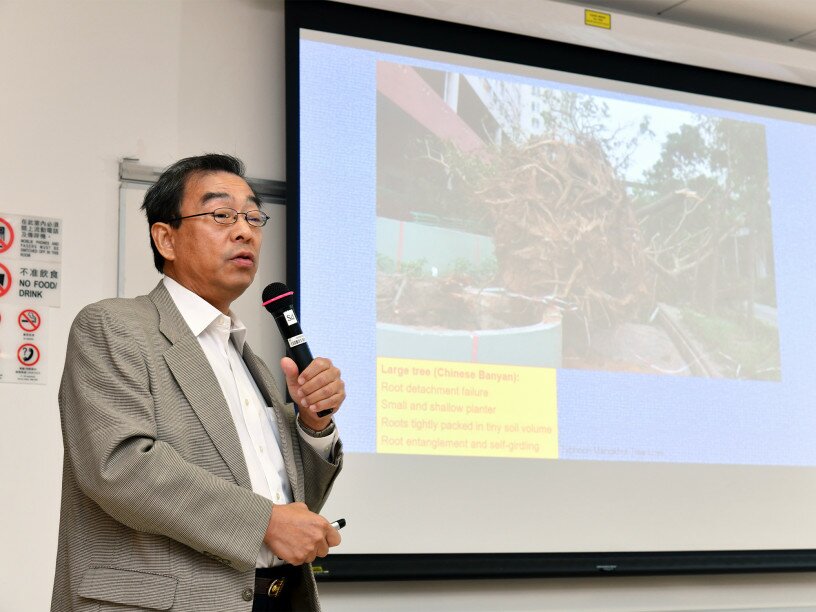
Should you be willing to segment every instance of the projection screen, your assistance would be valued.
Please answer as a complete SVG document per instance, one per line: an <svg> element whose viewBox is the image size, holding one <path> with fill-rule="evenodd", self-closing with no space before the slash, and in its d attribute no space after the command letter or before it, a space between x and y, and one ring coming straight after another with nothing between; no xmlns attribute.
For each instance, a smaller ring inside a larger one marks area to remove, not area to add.
<svg viewBox="0 0 816 612"><path fill-rule="evenodd" d="M349 398L336 418L344 444L345 467L323 515L348 518L342 547L317 569L330 578L811 568L816 547L816 413L813 409L816 355L814 200L816 196L816 106L809 88L331 3L287 3L288 274L313 353L329 355L342 368Z"/></svg>

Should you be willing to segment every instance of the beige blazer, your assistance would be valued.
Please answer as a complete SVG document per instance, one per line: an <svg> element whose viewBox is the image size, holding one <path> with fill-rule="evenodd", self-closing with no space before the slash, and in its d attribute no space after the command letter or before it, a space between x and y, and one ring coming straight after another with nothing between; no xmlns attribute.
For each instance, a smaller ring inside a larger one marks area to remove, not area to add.
<svg viewBox="0 0 816 612"><path fill-rule="evenodd" d="M86 307L77 315L71 330L59 398L65 452L58 550L51 612L162 610L177 612L247 612L251 611L254 568L273 506L272 501L253 493L239 439L222 391L202 349L184 321L162 282L146 297L104 300ZM319 512L342 465L342 451L338 442L331 464L322 459L308 444L300 444L293 407L285 404L266 365L246 345L242 356L268 404L272 406L281 436L282 452L294 498ZM305 565L303 588L297 595L297 609L319 611L313 574Z"/></svg>

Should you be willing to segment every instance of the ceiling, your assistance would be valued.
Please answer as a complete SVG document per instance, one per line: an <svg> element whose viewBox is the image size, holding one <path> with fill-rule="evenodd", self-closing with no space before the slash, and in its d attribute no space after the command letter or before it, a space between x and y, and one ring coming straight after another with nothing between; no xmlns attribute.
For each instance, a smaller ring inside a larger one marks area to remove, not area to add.
<svg viewBox="0 0 816 612"><path fill-rule="evenodd" d="M622 53L681 63L798 84L816 88L816 0L334 0L353 4L591 47ZM611 13L615 36L607 36L608 29L585 27L582 9L595 9ZM660 27L649 28L649 21Z"/></svg>
<svg viewBox="0 0 816 612"><path fill-rule="evenodd" d="M808 49L816 49L816 0L593 0L589 2L576 0L560 0L565 3L590 8L597 8L670 22Z"/></svg>

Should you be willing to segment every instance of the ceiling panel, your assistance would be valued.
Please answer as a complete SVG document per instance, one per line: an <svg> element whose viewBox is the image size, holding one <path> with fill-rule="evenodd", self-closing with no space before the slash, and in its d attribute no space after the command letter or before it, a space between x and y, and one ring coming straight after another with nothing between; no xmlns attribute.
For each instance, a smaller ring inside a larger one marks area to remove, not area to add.
<svg viewBox="0 0 816 612"><path fill-rule="evenodd" d="M796 40L796 44L809 48L816 49L816 30Z"/></svg>
<svg viewBox="0 0 816 612"><path fill-rule="evenodd" d="M816 29L816 2L809 0L688 0L663 13L664 18L689 24L756 38L784 42Z"/></svg>
<svg viewBox="0 0 816 612"><path fill-rule="evenodd" d="M647 16L656 16L662 11L678 3L679 0L593 0L589 2L584 2L568 0L573 4L579 4L588 8L601 8Z"/></svg>
<svg viewBox="0 0 816 612"><path fill-rule="evenodd" d="M341 0L348 3L494 29L629 54L672 61L816 87L816 33L810 25L816 18L816 0L761 0L761 9L753 13L760 24L768 20L773 7L780 6L796 15L796 20L803 28L801 41L780 43L769 36L738 37L727 25L716 28L712 25L694 26L674 27L667 15L679 9L681 0ZM607 31L584 27L580 9L597 8L641 19L620 19L614 27L618 36L608 36ZM747 6L757 0L728 0L724 3L717 0L686 0L685 4ZM711 31L735 34L722 37Z"/></svg>
<svg viewBox="0 0 816 612"><path fill-rule="evenodd" d="M816 0L810 0L595 0L591 2L583 2L579 0L565 0L570 4L603 8L649 17L658 17L665 20L748 37L782 43L787 43L793 39L816 31Z"/></svg>

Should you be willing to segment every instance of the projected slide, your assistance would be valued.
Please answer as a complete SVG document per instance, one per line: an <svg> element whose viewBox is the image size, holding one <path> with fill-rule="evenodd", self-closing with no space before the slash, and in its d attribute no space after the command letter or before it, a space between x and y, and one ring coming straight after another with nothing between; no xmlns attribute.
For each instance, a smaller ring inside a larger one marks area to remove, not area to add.
<svg viewBox="0 0 816 612"><path fill-rule="evenodd" d="M796 331L816 289L797 280L795 261L816 255L794 210L803 210L814 179L805 160L816 160L816 128L722 101L689 100L562 75L491 69L313 40L301 40L301 120L301 311L316 345L331 347L352 387L356 409L339 415L347 451L392 454L708 463L816 464L813 445L784 443L798 429L812 427L808 367L816 353ZM320 318L326 298L337 304L344 329ZM324 264L327 249L337 256L329 272ZM353 293L343 282L355 278Z"/></svg>

